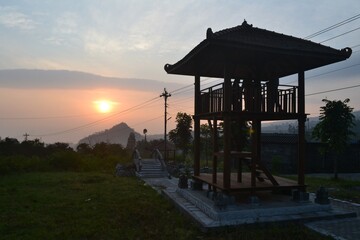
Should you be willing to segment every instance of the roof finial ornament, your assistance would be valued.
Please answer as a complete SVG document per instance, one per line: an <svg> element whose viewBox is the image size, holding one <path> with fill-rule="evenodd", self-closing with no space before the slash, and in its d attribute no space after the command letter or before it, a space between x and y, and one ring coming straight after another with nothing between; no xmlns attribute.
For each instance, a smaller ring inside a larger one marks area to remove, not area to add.
<svg viewBox="0 0 360 240"><path fill-rule="evenodd" d="M242 24L243 27L252 27L252 23L251 25L247 23L247 22L245 18Z"/></svg>
<svg viewBox="0 0 360 240"><path fill-rule="evenodd" d="M208 39L212 38L213 32L211 28L208 28L206 34L206 38Z"/></svg>

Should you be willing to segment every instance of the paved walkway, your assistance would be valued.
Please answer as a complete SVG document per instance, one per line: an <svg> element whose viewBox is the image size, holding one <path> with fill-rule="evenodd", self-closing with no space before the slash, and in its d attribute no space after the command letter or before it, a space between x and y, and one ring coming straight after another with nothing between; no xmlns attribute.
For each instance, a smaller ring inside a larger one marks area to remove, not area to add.
<svg viewBox="0 0 360 240"><path fill-rule="evenodd" d="M272 203L262 203L261 206L257 205L244 204L242 206L229 207L225 210L220 210L214 207L214 202L205 196L206 191L196 191L179 189L177 186L178 179L158 178L148 178L143 180L156 190L171 199L179 209L188 214L204 229L229 225L237 225L246 223L265 222L304 220L309 222L304 225L323 234L332 236L336 239L347 240L360 240L360 204L354 204L333 199L331 201L331 205L322 205L301 203L295 206L293 202L281 202L280 207ZM320 220L325 218L331 220ZM356 212L358 217L354 217Z"/></svg>
<svg viewBox="0 0 360 240"><path fill-rule="evenodd" d="M306 224L306 226L325 235L329 235L336 239L343 240L360 240L360 204L351 203L335 199L331 199L331 207L335 208L347 210L357 213L357 218L349 218L332 220L311 222Z"/></svg>
<svg viewBox="0 0 360 240"><path fill-rule="evenodd" d="M356 181L360 181L360 173L339 173L338 176L341 179L352 180ZM330 173L317 173L313 174L306 174L306 176L318 177L322 178L326 178L328 179L333 178L334 174Z"/></svg>

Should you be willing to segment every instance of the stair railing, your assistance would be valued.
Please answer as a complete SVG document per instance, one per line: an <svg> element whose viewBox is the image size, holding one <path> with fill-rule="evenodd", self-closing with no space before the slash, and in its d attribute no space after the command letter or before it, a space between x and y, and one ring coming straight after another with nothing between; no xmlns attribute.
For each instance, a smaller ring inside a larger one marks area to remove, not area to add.
<svg viewBox="0 0 360 240"><path fill-rule="evenodd" d="M134 149L134 151L132 155L133 161L135 165L137 173L138 172L140 172L142 167L142 163L141 161L142 159L139 151L137 150L139 149Z"/></svg>
<svg viewBox="0 0 360 240"><path fill-rule="evenodd" d="M158 160L160 163L163 171L166 170L166 165L164 161L163 156L159 150L159 148L158 150L157 148L153 150L152 154L152 158Z"/></svg>

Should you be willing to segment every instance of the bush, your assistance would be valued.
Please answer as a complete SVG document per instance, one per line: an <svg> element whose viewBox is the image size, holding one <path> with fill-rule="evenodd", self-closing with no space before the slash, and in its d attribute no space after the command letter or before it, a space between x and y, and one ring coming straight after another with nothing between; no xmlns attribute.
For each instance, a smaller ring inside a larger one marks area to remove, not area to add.
<svg viewBox="0 0 360 240"><path fill-rule="evenodd" d="M85 144L79 146L77 153L67 145L69 144L61 143L50 144L45 148L43 143L39 141L26 141L20 144L19 142L11 139L0 141L0 169L0 174L7 174L21 172L48 171L104 171L113 173L115 170L115 166L119 163L124 166L128 166L132 164L131 158L119 144L110 144L104 143L98 144L93 148Z"/></svg>
<svg viewBox="0 0 360 240"><path fill-rule="evenodd" d="M15 155L13 156L4 156L0 157L0 173L3 174L7 174L15 172L15 173L20 172L42 171L50 169L46 161L37 156L27 157L20 155Z"/></svg>
<svg viewBox="0 0 360 240"><path fill-rule="evenodd" d="M60 151L62 152L57 152L51 155L49 159L50 165L54 170L75 171L80 171L83 164L80 155L75 152L69 151Z"/></svg>

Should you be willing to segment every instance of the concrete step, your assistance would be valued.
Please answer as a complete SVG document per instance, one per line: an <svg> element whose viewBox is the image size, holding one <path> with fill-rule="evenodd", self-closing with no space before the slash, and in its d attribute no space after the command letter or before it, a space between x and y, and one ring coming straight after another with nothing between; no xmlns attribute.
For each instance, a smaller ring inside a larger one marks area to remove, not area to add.
<svg viewBox="0 0 360 240"><path fill-rule="evenodd" d="M150 173L142 172L138 172L137 175L138 176L142 178L162 178L167 176L166 172L152 173L148 172Z"/></svg>
<svg viewBox="0 0 360 240"><path fill-rule="evenodd" d="M167 172L163 170L161 163L157 160L153 159L143 159L141 162L142 165L141 170L141 171L137 173L138 176L142 178L162 178L167 176Z"/></svg>

